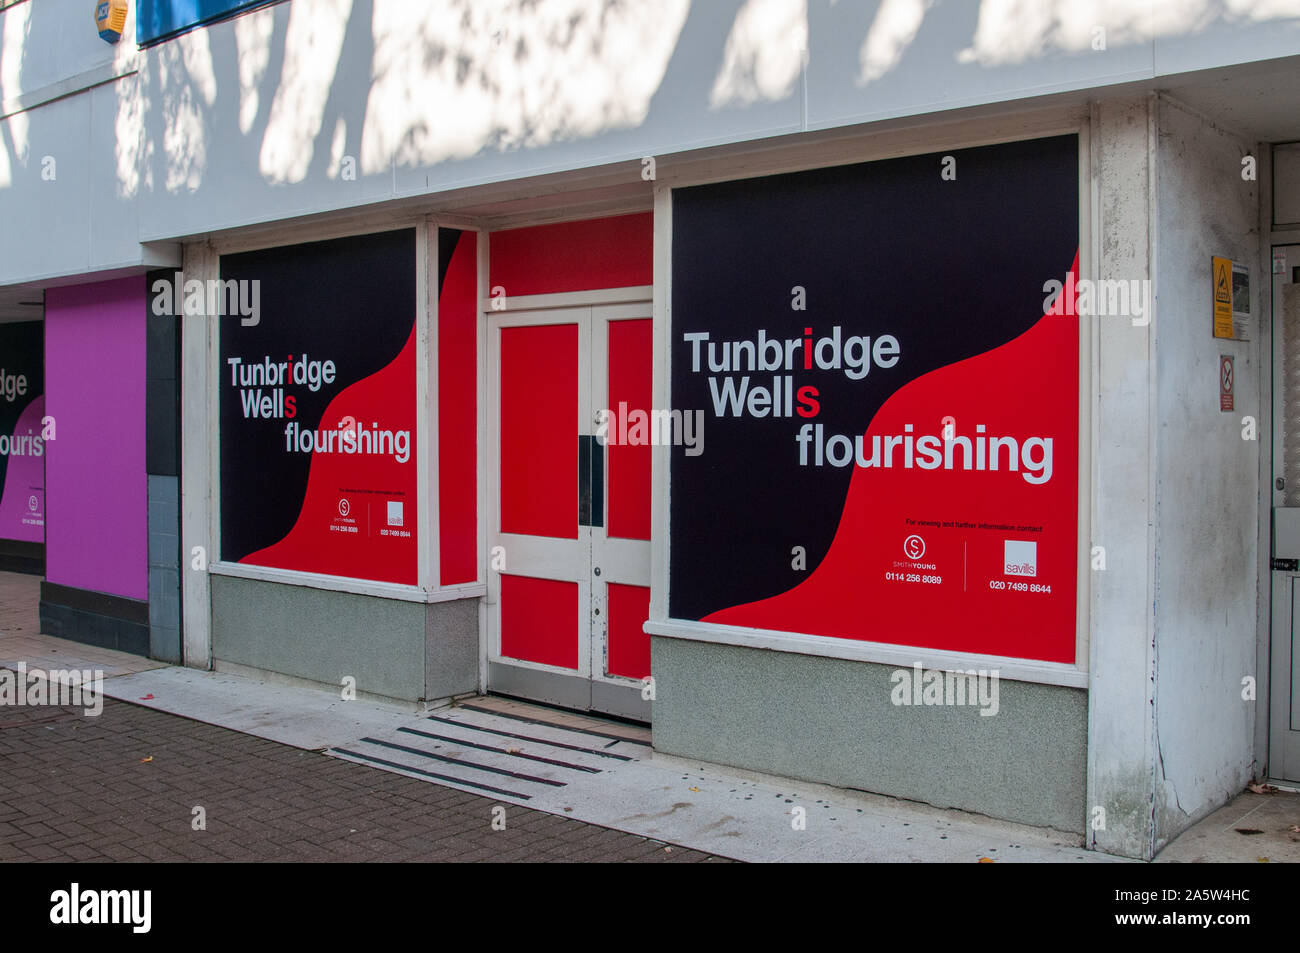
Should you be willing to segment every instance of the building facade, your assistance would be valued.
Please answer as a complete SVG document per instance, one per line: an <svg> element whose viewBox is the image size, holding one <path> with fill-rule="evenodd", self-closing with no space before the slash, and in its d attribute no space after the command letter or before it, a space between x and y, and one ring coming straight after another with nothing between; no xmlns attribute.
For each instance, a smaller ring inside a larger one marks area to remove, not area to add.
<svg viewBox="0 0 1300 953"><path fill-rule="evenodd" d="M42 631L196 667L275 677L424 706L487 691L650 722L660 752L949 806L1069 832L1096 849L1144 859L1256 779L1300 784L1300 662L1291 655L1291 585L1300 572L1291 378L1300 314L1300 4L1196 0L1099 4L1085 23L1068 3L925 2L821 4L792 0L606 5L581 0L414 5L391 0L136 0L115 44L77 0L19 0L0 9L0 471L0 567L42 573Z"/></svg>

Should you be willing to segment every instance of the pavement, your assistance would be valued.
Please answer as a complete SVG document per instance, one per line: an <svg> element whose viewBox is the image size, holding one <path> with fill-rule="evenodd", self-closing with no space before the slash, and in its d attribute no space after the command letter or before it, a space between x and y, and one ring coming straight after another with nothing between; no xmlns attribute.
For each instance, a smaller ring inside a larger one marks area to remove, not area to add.
<svg viewBox="0 0 1300 953"><path fill-rule="evenodd" d="M108 701L98 717L73 708L0 707L0 860L295 860L846 861L1110 863L1120 859L1082 849L1079 836L891 798L668 757L653 752L647 728L490 696L429 712L367 700L349 701L321 688L221 672L198 672L39 635L35 619L35 578L0 573L0 668L101 668ZM1245 794L1188 830L1159 855L1158 862L1300 861L1300 794Z"/></svg>
<svg viewBox="0 0 1300 953"><path fill-rule="evenodd" d="M1271 862L1300 862L1300 793L1284 791L1265 785L1263 794L1246 791L1184 832L1157 855L1156 863Z"/></svg>
<svg viewBox="0 0 1300 953"><path fill-rule="evenodd" d="M71 708L0 708L0 862L17 861L292 861L695 862L717 860L704 853L460 791L139 706L109 701L97 718Z"/></svg>
<svg viewBox="0 0 1300 953"><path fill-rule="evenodd" d="M192 717L366 766L492 798L495 804L520 805L716 855L753 862L888 861L1112 862L1115 858L1082 849L1077 836L865 793L753 774L654 753L646 728L490 696L426 713L364 701L343 702L339 695L315 688L258 681L241 675L167 668L120 676L105 682L105 694L135 704Z"/></svg>

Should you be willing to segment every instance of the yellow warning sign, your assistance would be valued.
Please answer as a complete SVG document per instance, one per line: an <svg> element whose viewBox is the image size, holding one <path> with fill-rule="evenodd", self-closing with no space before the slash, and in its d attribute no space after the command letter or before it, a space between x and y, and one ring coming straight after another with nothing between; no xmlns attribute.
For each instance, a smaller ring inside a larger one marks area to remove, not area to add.
<svg viewBox="0 0 1300 953"><path fill-rule="evenodd" d="M1234 334L1232 298L1233 278L1233 263L1231 259L1214 256L1212 260L1213 286L1213 336L1217 338L1234 339Z"/></svg>

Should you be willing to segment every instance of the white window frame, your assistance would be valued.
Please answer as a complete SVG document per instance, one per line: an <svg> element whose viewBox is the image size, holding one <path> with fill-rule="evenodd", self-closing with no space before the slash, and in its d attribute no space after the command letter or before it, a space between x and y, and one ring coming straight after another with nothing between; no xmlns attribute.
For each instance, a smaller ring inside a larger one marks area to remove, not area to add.
<svg viewBox="0 0 1300 953"><path fill-rule="evenodd" d="M1095 514L1091 483L1095 441L1091 409L1098 383L1092 359L1099 331L1096 322L1079 320L1079 386L1075 663L1060 663L760 629L671 618L668 613L670 521L667 448L656 448L652 474L652 572L650 616L644 630L653 636L899 666L919 664L928 669L997 670L1000 678L1087 689L1089 683L1090 607L1092 593L1089 557ZM654 274L654 354L653 387L655 406L670 407L671 307L672 189L769 175L1063 135L1078 135L1079 277L1095 278L1098 258L1092 225L1099 211L1092 176L1090 119L1084 109L1068 109L990 120L971 120L940 128L921 124L866 139L857 138L796 152L791 149L783 158L765 161L755 156L719 161L675 175L670 164L662 163L655 189Z"/></svg>
<svg viewBox="0 0 1300 953"><path fill-rule="evenodd" d="M440 584L440 539L437 422L437 230L439 226L467 228L463 223L440 222L437 216L412 214L403 216L376 216L335 224L318 224L312 227L272 228L249 235L216 238L206 259L211 273L184 277L218 278L221 256L380 232L414 229L416 262L416 379L417 495L422 504L417 515L417 583L409 585L238 563L220 559L220 396L221 384L219 318L209 317L207 419L219 424L208 427L209 549L209 574L422 603L433 603L485 596L482 562L482 509L480 499L477 513L478 569L476 582L445 586Z"/></svg>

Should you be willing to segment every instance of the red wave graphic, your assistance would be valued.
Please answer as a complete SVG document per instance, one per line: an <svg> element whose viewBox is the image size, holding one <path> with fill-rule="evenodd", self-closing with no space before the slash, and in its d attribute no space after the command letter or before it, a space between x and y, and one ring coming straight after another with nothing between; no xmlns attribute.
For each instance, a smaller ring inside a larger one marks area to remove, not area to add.
<svg viewBox="0 0 1300 953"><path fill-rule="evenodd" d="M351 416L358 428L410 433L407 461L400 464L392 454L313 453L303 503L294 526L280 541L244 557L240 563L411 585L417 584L417 528L418 504L415 375L415 326L402 350L389 365L339 392L326 408L317 432L338 429L341 420ZM401 526L389 526L388 503L401 503Z"/></svg>
<svg viewBox="0 0 1300 953"><path fill-rule="evenodd" d="M1038 486L1023 479L1024 470L1008 472L1006 447L999 453L999 470L854 467L838 528L826 556L805 580L777 596L713 612L702 621L756 628L1067 663L1075 662L1078 462L1079 362L1077 317L1045 315L1026 332L994 350L930 372L891 395L872 420L863 441L869 459L874 436L902 435L911 423L914 437L942 435L945 417L953 417L956 437L1015 437L1019 446L1033 436L1052 438L1052 477ZM1024 569L1025 546L1005 548L1005 541L1034 544L1035 575L1007 574L1007 558ZM921 538L925 555L912 559L903 547L912 535ZM980 524L1029 529L980 528ZM901 446L894 451L895 462L903 458ZM1077 277L1078 253L1070 270Z"/></svg>

